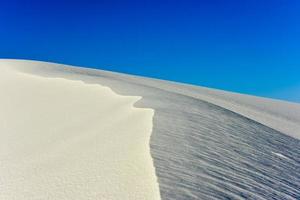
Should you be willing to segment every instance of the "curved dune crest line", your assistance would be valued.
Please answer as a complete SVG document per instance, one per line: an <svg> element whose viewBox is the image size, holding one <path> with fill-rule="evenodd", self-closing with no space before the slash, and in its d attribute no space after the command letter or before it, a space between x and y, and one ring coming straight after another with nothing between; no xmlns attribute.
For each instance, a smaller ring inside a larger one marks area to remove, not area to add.
<svg viewBox="0 0 300 200"><path fill-rule="evenodd" d="M0 193L0 199L79 199L160 199L159 189L151 156L149 143L152 130L152 120L155 110L144 108L136 108L132 105L141 97L119 96L109 88L96 84L87 84L83 82L58 78L47 78L21 72L9 66L1 66L0 81Z"/></svg>
<svg viewBox="0 0 300 200"><path fill-rule="evenodd" d="M101 84L108 86L118 93L127 95L131 94L142 96L141 94L147 95L151 90L156 91L160 91L162 95L169 93L182 95L210 103L236 113L247 118L251 119L271 128L300 140L300 104L284 101L253 96L241 94L203 87L155 79L130 75L119 73L71 66L46 62L26 60L0 59L0 65L7 65L12 66L24 72L33 72L46 77L60 77L75 80L82 80L86 82ZM136 90L140 87L144 87L145 91ZM137 87L134 91L127 87Z"/></svg>

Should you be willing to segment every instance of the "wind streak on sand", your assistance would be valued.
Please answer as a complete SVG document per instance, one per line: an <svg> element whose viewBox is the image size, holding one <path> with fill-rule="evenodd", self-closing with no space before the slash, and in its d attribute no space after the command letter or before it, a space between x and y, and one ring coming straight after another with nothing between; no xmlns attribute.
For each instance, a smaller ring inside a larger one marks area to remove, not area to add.
<svg viewBox="0 0 300 200"><path fill-rule="evenodd" d="M110 88L95 84L88 84L83 82L59 78L48 78L21 72L13 66L2 64L0 76L0 199L6 200L15 199L29 200L36 199L55 199L59 200L68 199L121 199L146 199L151 200L160 198L159 190L151 156L149 144L154 110L145 108L136 108L132 106L140 97L121 96L114 93Z"/></svg>
<svg viewBox="0 0 300 200"><path fill-rule="evenodd" d="M280 200L287 199L300 199L300 104L256 97L165 81L109 72L42 62L7 60L2 60L0 65L13 66L26 73L33 73L44 77L61 78L71 80L79 80L89 84L97 84L107 86L120 95L139 96L144 97L135 103L135 107L154 109L153 126L150 143L150 148L159 185L160 194L162 200L185 199L207 199L211 200L230 199L276 199Z"/></svg>

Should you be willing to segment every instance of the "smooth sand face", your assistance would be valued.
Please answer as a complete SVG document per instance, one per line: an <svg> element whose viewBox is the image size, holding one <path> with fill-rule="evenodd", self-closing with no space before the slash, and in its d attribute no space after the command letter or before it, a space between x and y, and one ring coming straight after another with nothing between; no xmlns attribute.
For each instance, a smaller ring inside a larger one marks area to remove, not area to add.
<svg viewBox="0 0 300 200"><path fill-rule="evenodd" d="M134 108L133 104L141 97L126 97L115 94L110 88L97 85L86 84L80 81L75 81L56 78L46 78L20 72L10 67L1 66L0 71L0 199L60 199L131 199L160 199L159 189L156 178L150 151L149 142L152 129L152 120L154 111L150 109Z"/></svg>

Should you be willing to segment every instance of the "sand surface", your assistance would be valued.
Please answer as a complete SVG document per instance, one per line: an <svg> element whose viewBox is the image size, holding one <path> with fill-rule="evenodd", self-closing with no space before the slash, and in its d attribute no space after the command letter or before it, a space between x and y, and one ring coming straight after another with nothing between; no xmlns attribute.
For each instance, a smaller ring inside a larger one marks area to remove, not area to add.
<svg viewBox="0 0 300 200"><path fill-rule="evenodd" d="M136 108L132 105L142 97L134 96L119 96L109 88L96 84L87 84L83 82L58 78L48 78L21 72L13 66L3 64L0 69L0 199L6 200L15 199L21 200L46 199L55 199L59 200L68 199L123 199L147 199L151 200L160 198L159 190L149 146L154 110L145 108Z"/></svg>
<svg viewBox="0 0 300 200"><path fill-rule="evenodd" d="M300 200L300 104L240 94L172 82L117 73L44 62L17 60L0 60L0 70L5 66L9 66L33 78L31 74L43 81L63 81L72 85L92 86L98 88L109 87L115 94L130 96L130 110L134 107L144 113L150 109L154 111L150 144L150 149L144 151L147 159L150 163L144 162L145 166L137 167L141 163L127 160L133 165L129 168L139 169L144 167L151 168L149 150L154 161L155 174L153 168L146 179L145 174L138 176L129 176L123 179L114 176L115 172L105 174L108 179L98 182L113 185L115 180L136 180L139 184L142 180L153 189L156 175L161 199L166 200L197 200L201 199L218 200L234 199L284 200ZM40 173L39 169L58 169L55 165L60 162L38 163L46 156L38 154L28 154L27 151L40 152L31 148L30 142L38 132L30 132L30 137L26 138L22 131L11 134L1 133L6 139L0 143L0 185L7 190L1 195L24 195L24 191L32 196L43 187L43 194L51 199L51 192L56 191L60 194L74 194L66 191L76 191L78 198L85 196L91 197L89 192L102 192L101 188L94 189L93 185L101 178L84 180L76 177L84 177L79 169L85 169L84 163L94 163L96 166L86 168L93 169L97 175L97 166L101 166L101 162L84 162L85 156L93 160L93 153L80 157L75 161L68 157L62 149L72 145L64 145L66 136L59 138L55 137L51 139L59 142L53 147L54 155L63 157L61 168L71 174L74 179L62 179L55 181L47 181L48 174ZM21 117L15 116L5 117L0 113L2 126L7 130L13 125L3 126L3 121L10 119L11 123L18 119L19 127L24 127L28 122L28 109L32 106L39 106L43 101L46 105L36 110L45 109L49 106L46 100L28 104L29 99L41 95L31 94L36 90L30 89L26 94L31 97L15 98L17 94L8 94L7 88L8 78L2 75L0 92L5 98L0 100L10 104L14 103L14 109L23 110ZM87 126L92 131L104 127L102 123L94 123L81 115L77 121L88 120L72 129L77 130ZM68 104L77 98L71 98L60 105L59 109L54 108L47 112L57 111L58 120L62 121L64 114L63 110L68 109ZM121 190L115 186L105 188L113 195L118 195ZM95 139L86 140L86 145L92 148L91 152L95 152L99 147L93 146ZM77 136L71 139L72 143L83 142L82 136ZM53 91L61 91L59 98L63 98L69 92L62 92L60 85ZM106 123L108 131L112 128L121 130L119 123L109 127L110 123ZM111 151L104 156L104 160L114 157L115 152ZM119 147L124 141L117 140L111 142L111 147L115 145ZM18 155L31 155L36 157L28 159L15 156L14 151ZM117 175L126 169L117 161L116 165L119 170ZM26 147L19 149L18 141L27 141ZM26 84L19 84L21 88L15 89L15 93L25 90ZM48 122L36 116L37 125ZM88 113L91 114L97 107L95 103ZM136 199L146 199L147 195L140 198L145 193L141 193ZM2 103L1 111L10 108ZM90 96L81 91L80 98ZM141 122L139 116L135 123L140 127ZM129 148L124 148L122 153L127 155ZM119 116L121 112L117 114L112 113L106 116ZM64 165L70 165L73 170L69 171ZM36 162L45 168L34 167ZM106 199L118 199L118 196L111 196ZM134 140L138 135L126 136ZM110 110L121 110L112 105ZM78 163L83 163L77 168L73 167ZM42 183L48 183L49 187L44 187ZM92 91L89 95L99 95ZM44 112L35 115L44 116ZM142 133L151 133L144 129ZM114 181L108 183L111 176ZM126 114L124 121L129 120ZM124 131L127 128L128 124L124 125ZM143 148L148 148L144 142ZM77 190L83 187L87 190ZM26 160L31 163L23 164ZM57 188L51 184L58 184ZM143 98L137 98L131 96L138 96ZM31 190L33 184L36 188ZM52 88L57 84L51 84ZM21 122L26 119L26 123ZM33 146L38 149L38 145Z"/></svg>

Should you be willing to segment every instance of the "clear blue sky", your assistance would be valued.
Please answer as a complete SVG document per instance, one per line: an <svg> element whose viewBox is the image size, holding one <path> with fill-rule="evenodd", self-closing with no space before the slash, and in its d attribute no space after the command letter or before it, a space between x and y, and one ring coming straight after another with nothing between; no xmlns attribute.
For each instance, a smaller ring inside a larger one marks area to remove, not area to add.
<svg viewBox="0 0 300 200"><path fill-rule="evenodd" d="M92 67L195 84L210 87L268 97L277 98L300 102L300 0L238 0L158 1L154 0L120 1L111 0L103 1L25 1L8 0L0 2L0 58L16 58L40 60Z"/></svg>

